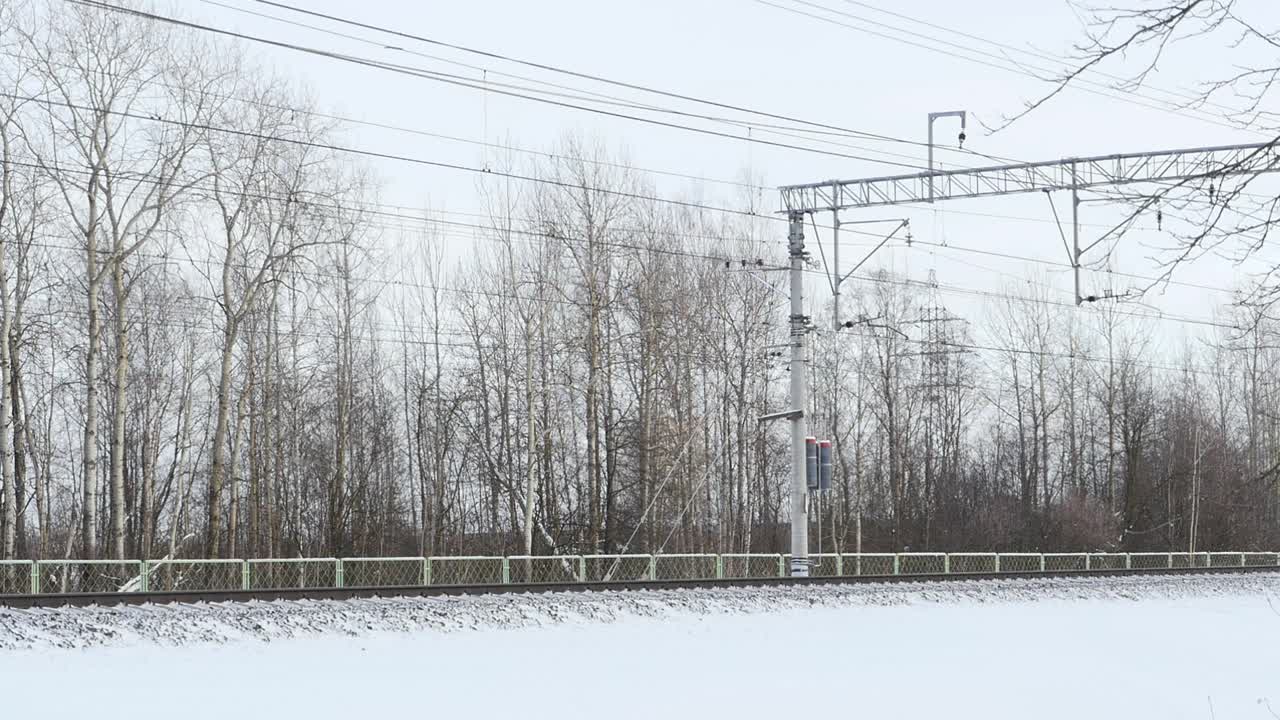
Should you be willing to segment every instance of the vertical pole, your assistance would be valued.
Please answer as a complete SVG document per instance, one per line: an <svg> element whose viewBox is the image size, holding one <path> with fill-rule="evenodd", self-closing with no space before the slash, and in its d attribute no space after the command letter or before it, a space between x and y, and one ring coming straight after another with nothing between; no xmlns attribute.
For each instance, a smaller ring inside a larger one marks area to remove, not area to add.
<svg viewBox="0 0 1280 720"><path fill-rule="evenodd" d="M139 561L139 590L144 593L149 592L149 586L150 562L147 560Z"/></svg>
<svg viewBox="0 0 1280 720"><path fill-rule="evenodd" d="M40 594L40 561L32 561L30 568L31 575L30 580L32 594Z"/></svg>
<svg viewBox="0 0 1280 720"><path fill-rule="evenodd" d="M241 561L242 565L241 570L241 586L243 590L249 590L251 587L250 562L246 559Z"/></svg>
<svg viewBox="0 0 1280 720"><path fill-rule="evenodd" d="M344 568L343 559L339 558L335 560L335 584L337 588L341 588L345 587Z"/></svg>
<svg viewBox="0 0 1280 720"><path fill-rule="evenodd" d="M935 114L930 114L928 120L928 148L927 152L928 158L928 203L934 203L934 185L933 170L934 164L933 141L933 126L935 118Z"/></svg>
<svg viewBox="0 0 1280 720"><path fill-rule="evenodd" d="M1083 301L1080 288L1080 254L1079 237L1079 207L1078 186L1074 161L1071 168L1072 184L1072 231L1073 243L1072 264L1074 283L1075 302L1079 306Z"/></svg>
<svg viewBox="0 0 1280 720"><path fill-rule="evenodd" d="M423 586L426 586L430 584L430 578L429 561L425 556L422 560L420 579Z"/></svg>
<svg viewBox="0 0 1280 720"><path fill-rule="evenodd" d="M656 557L652 555L649 556L648 571L648 579L652 581L656 580Z"/></svg>
<svg viewBox="0 0 1280 720"><path fill-rule="evenodd" d="M833 290L833 324L836 331L840 330L843 320L840 303L841 295L840 289L841 279L839 257L839 241L840 219L838 209L832 208L833 221L832 240L833 251L832 270L833 280L832 284ZM833 186L833 194L838 191L838 186Z"/></svg>
<svg viewBox="0 0 1280 720"><path fill-rule="evenodd" d="M501 561L501 584L510 584L511 580L510 571L510 563L509 558L504 556ZM533 577L525 578L525 582L533 582Z"/></svg>
<svg viewBox="0 0 1280 720"><path fill-rule="evenodd" d="M807 423L804 413L808 403L805 360L807 341L807 319L804 314L804 263L805 259L803 214L791 213L789 217L790 311L791 356L790 363L790 392L792 443L791 534L791 576L796 577L809 577L807 509L806 450Z"/></svg>

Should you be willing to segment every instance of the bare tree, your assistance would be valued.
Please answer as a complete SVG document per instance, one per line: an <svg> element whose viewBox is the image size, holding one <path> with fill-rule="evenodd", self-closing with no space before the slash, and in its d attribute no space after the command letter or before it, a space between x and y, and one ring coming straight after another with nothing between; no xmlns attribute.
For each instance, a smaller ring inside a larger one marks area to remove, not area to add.
<svg viewBox="0 0 1280 720"><path fill-rule="evenodd" d="M1280 45L1280 33L1239 0L1164 0L1101 5L1073 0L1086 23L1084 38L1076 44L1063 72L1050 79L1054 87L1008 120L1013 122L1051 103L1061 93L1100 74L1111 87L1126 93L1153 92L1157 102L1176 112L1191 112L1232 129L1246 130L1261 137L1259 147L1227 165L1212 168L1181 181L1137 189L1117 188L1105 193L1128 204L1129 209L1108 235L1120 239L1131 229L1140 215L1161 215L1170 241L1157 256L1163 268L1158 280L1146 286L1148 290L1169 280L1181 265L1212 253L1243 261L1255 256L1265 245L1279 217L1280 205L1262 178L1277 169L1276 145L1280 140L1280 116L1270 108L1280 70L1275 51ZM1161 89L1160 67L1181 57L1192 57L1210 78L1190 93ZM1269 308L1280 298L1275 266L1261 272L1244 300ZM1229 52L1207 54L1206 47Z"/></svg>

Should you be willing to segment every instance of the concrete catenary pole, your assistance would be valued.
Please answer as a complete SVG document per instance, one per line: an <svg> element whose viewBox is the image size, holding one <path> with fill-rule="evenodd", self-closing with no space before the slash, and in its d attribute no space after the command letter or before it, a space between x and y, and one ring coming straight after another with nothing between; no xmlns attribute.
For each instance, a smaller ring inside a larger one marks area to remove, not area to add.
<svg viewBox="0 0 1280 720"><path fill-rule="evenodd" d="M803 213L791 213L789 217L790 299L790 324L791 346L790 371L790 398L792 443L791 534L791 577L807 577L809 573L808 542L806 459L806 439L808 432L804 411L808 404L806 355L807 351L808 317L803 313L805 257Z"/></svg>

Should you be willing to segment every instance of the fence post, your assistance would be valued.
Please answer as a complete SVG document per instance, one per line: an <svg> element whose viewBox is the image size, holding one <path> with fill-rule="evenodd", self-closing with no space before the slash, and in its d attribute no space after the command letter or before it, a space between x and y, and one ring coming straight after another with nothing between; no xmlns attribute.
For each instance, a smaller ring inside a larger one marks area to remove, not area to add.
<svg viewBox="0 0 1280 720"><path fill-rule="evenodd" d="M893 575L900 575L900 554L894 554L893 567Z"/></svg>
<svg viewBox="0 0 1280 720"><path fill-rule="evenodd" d="M1000 554L995 552L994 557L994 570L997 574L1001 572Z"/></svg>
<svg viewBox="0 0 1280 720"><path fill-rule="evenodd" d="M1173 557L1173 553L1171 552L1167 554L1167 569L1173 569L1174 564Z"/></svg>
<svg viewBox="0 0 1280 720"><path fill-rule="evenodd" d="M140 592L145 593L149 591L149 580L150 566L148 560L141 560L139 563L139 576L140 580L139 585Z"/></svg>
<svg viewBox="0 0 1280 720"><path fill-rule="evenodd" d="M1044 553L1040 553L1039 558L1039 571L1043 574L1046 570L1046 558Z"/></svg>
<svg viewBox="0 0 1280 720"><path fill-rule="evenodd" d="M1087 571L1091 570L1091 554L1086 552L1085 557L1085 570Z"/></svg>
<svg viewBox="0 0 1280 720"><path fill-rule="evenodd" d="M32 561L30 569L31 574L30 578L31 590L32 594L40 594L40 561Z"/></svg>
<svg viewBox="0 0 1280 720"><path fill-rule="evenodd" d="M656 557L650 554L649 559L648 579L651 581L656 581Z"/></svg>
<svg viewBox="0 0 1280 720"><path fill-rule="evenodd" d="M338 588L343 588L345 583L343 561L340 557L335 560L335 586Z"/></svg>
<svg viewBox="0 0 1280 720"><path fill-rule="evenodd" d="M246 559L241 561L242 565L241 572L241 586L242 590L249 590L251 587L250 562Z"/></svg>
<svg viewBox="0 0 1280 720"><path fill-rule="evenodd" d="M432 562L430 557L426 557L424 560L424 577L426 585L431 585L433 581L432 570L433 572Z"/></svg>
<svg viewBox="0 0 1280 720"><path fill-rule="evenodd" d="M504 556L501 563L501 580L502 584L510 584L511 581L510 576L510 561L508 557ZM532 578L527 578L526 582L532 582Z"/></svg>
<svg viewBox="0 0 1280 720"><path fill-rule="evenodd" d="M1132 563L1131 561L1132 557L1130 553L1125 553L1125 569L1132 569Z"/></svg>
<svg viewBox="0 0 1280 720"><path fill-rule="evenodd" d="M1243 567L1247 566L1247 562L1246 553L1242 552L1240 554L1240 566Z"/></svg>
<svg viewBox="0 0 1280 720"><path fill-rule="evenodd" d="M717 579L724 579L724 570L723 555L718 554L714 557L716 558L716 567L715 574ZM748 566L749 564L749 558L748 560Z"/></svg>
<svg viewBox="0 0 1280 720"><path fill-rule="evenodd" d="M578 556L578 568L579 572L578 577L578 581L584 583L588 581L588 578L586 568L586 561L585 556Z"/></svg>
<svg viewBox="0 0 1280 720"><path fill-rule="evenodd" d="M950 554L944 554L944 565L943 570L944 574L951 574L950 561Z"/></svg>
<svg viewBox="0 0 1280 720"><path fill-rule="evenodd" d="M843 555L839 552L839 548L837 548L837 552L835 556L835 561L836 567L835 571L837 577L841 577L844 575L843 570Z"/></svg>
<svg viewBox="0 0 1280 720"><path fill-rule="evenodd" d="M778 554L777 561L778 577L786 577L785 567L785 563L784 558L782 554Z"/></svg>

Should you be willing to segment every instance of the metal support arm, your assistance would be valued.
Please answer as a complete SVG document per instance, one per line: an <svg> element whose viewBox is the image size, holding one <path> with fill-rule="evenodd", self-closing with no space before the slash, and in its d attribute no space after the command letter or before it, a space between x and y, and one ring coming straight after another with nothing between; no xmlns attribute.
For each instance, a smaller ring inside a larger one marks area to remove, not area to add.
<svg viewBox="0 0 1280 720"><path fill-rule="evenodd" d="M805 213L1034 192L1065 190L1148 182L1162 182L1280 171L1280 155L1274 142L1100 156L943 171L787 186L780 188L784 212Z"/></svg>

